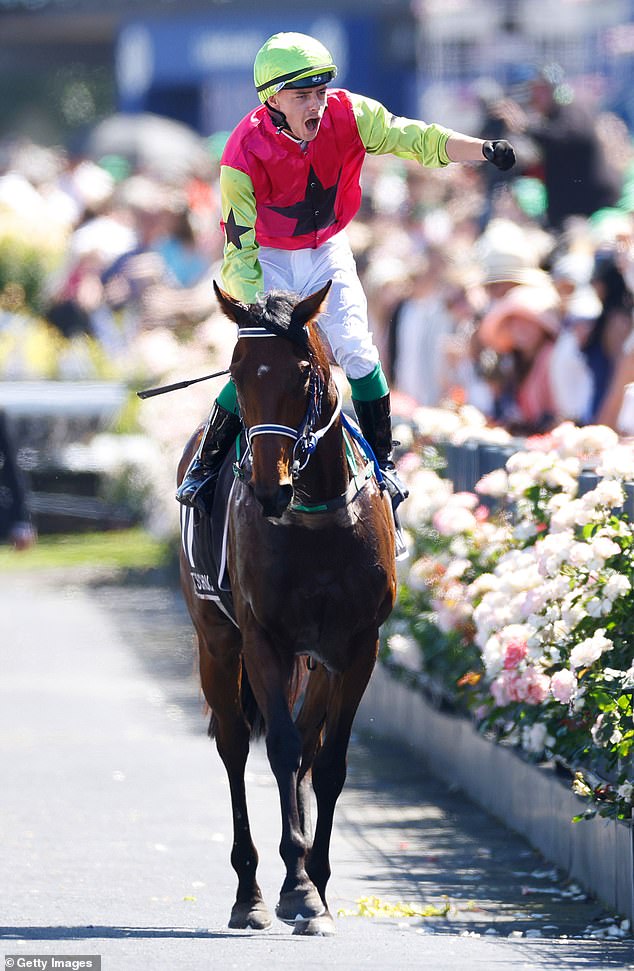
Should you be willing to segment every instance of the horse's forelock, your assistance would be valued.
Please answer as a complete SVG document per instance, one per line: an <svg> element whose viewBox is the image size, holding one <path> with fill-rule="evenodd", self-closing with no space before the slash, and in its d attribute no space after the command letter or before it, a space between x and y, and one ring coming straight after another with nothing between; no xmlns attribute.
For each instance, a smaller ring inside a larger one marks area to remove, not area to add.
<svg viewBox="0 0 634 971"><path fill-rule="evenodd" d="M260 297L252 307L254 325L263 327L313 353L321 360L324 353L319 354L321 344L315 328L307 328L294 324L292 317L293 311L299 300L298 296L285 291L272 290Z"/></svg>
<svg viewBox="0 0 634 971"><path fill-rule="evenodd" d="M258 296L256 301L250 308L253 319L253 325L272 329L276 332L288 330L295 301L292 294L282 291L273 290Z"/></svg>

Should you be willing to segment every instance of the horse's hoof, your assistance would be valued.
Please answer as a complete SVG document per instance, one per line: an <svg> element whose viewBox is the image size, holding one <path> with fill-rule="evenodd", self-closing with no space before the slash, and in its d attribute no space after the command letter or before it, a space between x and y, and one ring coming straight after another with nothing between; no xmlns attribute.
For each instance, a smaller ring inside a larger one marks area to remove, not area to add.
<svg viewBox="0 0 634 971"><path fill-rule="evenodd" d="M316 936L334 936L336 933L336 927L335 922L329 911L326 910L322 915L308 920L296 920L293 932L294 935Z"/></svg>
<svg viewBox="0 0 634 971"><path fill-rule="evenodd" d="M238 902L233 906L229 923L229 928L234 929L247 929L262 930L268 928L272 922L268 909L263 901L259 901L254 903L242 903Z"/></svg>
<svg viewBox="0 0 634 971"><path fill-rule="evenodd" d="M315 918L319 917L327 911L317 890L311 886L306 889L287 892L281 894L276 909L276 917L286 923L294 926L298 920L308 922Z"/></svg>

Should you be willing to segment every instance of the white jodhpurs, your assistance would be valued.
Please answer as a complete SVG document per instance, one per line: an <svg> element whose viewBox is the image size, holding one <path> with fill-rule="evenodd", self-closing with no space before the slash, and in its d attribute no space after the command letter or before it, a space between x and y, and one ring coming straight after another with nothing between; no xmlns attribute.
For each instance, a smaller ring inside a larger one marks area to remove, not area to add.
<svg viewBox="0 0 634 971"><path fill-rule="evenodd" d="M347 236L341 232L316 249L286 250L260 246L259 259L262 269L265 292L274 289L288 290L306 296L318 290L332 279L332 284L323 314L319 317L319 325L328 340L335 360L350 379L363 378L372 372L379 361L379 354L369 330L366 298L357 274L355 262Z"/></svg>

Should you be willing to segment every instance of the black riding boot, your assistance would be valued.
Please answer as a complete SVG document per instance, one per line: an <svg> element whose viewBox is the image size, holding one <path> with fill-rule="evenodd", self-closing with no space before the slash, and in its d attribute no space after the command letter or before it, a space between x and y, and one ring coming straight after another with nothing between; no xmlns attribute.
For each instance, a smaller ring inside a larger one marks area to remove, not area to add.
<svg viewBox="0 0 634 971"><path fill-rule="evenodd" d="M353 399L353 404L360 426L363 435L373 450L384 476L386 485L391 498L394 511L409 494L408 490L398 475L392 457L392 435L390 393L380 398L368 401L357 401Z"/></svg>
<svg viewBox="0 0 634 971"><path fill-rule="evenodd" d="M242 424L240 417L228 411L216 402L213 408L199 446L176 493L176 499L183 504L196 508L202 512L210 512L216 483L223 461L241 429Z"/></svg>

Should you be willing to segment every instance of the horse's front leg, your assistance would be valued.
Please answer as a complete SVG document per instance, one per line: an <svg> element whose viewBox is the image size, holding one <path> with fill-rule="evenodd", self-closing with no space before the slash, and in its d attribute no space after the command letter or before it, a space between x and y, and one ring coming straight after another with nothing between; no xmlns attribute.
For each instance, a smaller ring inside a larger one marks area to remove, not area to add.
<svg viewBox="0 0 634 971"><path fill-rule="evenodd" d="M230 928L264 929L270 925L271 919L256 878L258 855L251 836L245 788L245 769L249 750L250 730L240 700L241 663L238 642L234 650L227 650L222 657L213 656L206 639L208 628L199 634L199 663L203 691L212 711L210 732L215 738L217 749L226 770L230 789L233 824L233 839L231 862L238 878L238 888L229 923ZM226 632L216 627L214 644L217 648ZM227 637L235 639L236 635L230 630Z"/></svg>
<svg viewBox="0 0 634 971"><path fill-rule="evenodd" d="M306 872L305 866L307 843L302 827L298 802L298 779L302 750L302 741L300 733L294 724L289 710L291 677L294 658L282 656L274 650L267 635L253 624L249 630L241 623L245 663L254 693L266 721L266 742L268 758L278 786L281 807L282 833L279 849L286 871L276 912L279 919L294 924L297 919L307 921L321 914L324 908L321 898Z"/></svg>
<svg viewBox="0 0 634 971"><path fill-rule="evenodd" d="M329 860L330 844L336 803L345 783L347 767L347 751L354 717L373 670L378 650L378 633L374 627L355 638L352 647L354 661L342 675L332 676L322 745L316 754L312 771L312 778L317 804L317 819L314 839L307 863L307 872L318 890L324 905L324 914L317 920L297 925L295 932L305 934L331 934L335 932L334 922L329 912L326 897L326 887L331 873Z"/></svg>

